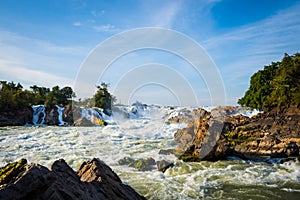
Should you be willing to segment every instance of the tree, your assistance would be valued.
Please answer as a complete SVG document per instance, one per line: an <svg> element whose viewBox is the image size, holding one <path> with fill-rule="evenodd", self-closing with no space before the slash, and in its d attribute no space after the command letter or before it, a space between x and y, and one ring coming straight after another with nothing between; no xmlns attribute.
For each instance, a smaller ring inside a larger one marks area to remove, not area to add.
<svg viewBox="0 0 300 200"><path fill-rule="evenodd" d="M237 101L241 106L247 106L252 108L265 109L271 109L275 107L284 106L288 107L291 106L300 106L300 99L299 101L300 94L300 54L296 53L295 55L291 56L285 54L281 62L272 63L271 65L265 66L263 70L260 70L254 74L251 78L250 82L250 86L243 97Z"/></svg>
<svg viewBox="0 0 300 200"><path fill-rule="evenodd" d="M102 82L100 86L96 86L98 90L97 91L94 95L93 98L94 103L95 101L95 106L103 109L106 114L110 115L111 113L110 111L113 104L116 100L116 98L109 93L108 90L108 84Z"/></svg>

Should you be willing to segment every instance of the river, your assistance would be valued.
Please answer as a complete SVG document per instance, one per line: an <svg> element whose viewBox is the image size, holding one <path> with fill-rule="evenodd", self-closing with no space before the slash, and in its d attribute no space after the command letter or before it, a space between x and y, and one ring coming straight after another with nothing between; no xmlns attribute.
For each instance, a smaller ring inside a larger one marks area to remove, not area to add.
<svg viewBox="0 0 300 200"><path fill-rule="evenodd" d="M179 160L173 155L160 155L158 150L174 148L176 144L172 139L175 131L186 126L186 124L166 124L162 118L163 112L156 115L151 114L147 117L140 117L136 119L126 120L115 119L110 121L106 127L57 127L53 126L5 127L0 128L0 165L3 166L8 163L25 157L29 162L36 162L49 167L54 160L62 158L75 170L79 168L83 161L96 157L104 161L119 175L122 180L148 199L300 199L300 163L292 161L281 164L245 161L232 158L225 161L212 162L186 163ZM152 157L157 161L164 159L172 162L176 165L163 173L155 169L151 171L141 172L131 167L118 165L118 160L127 156L135 159Z"/></svg>

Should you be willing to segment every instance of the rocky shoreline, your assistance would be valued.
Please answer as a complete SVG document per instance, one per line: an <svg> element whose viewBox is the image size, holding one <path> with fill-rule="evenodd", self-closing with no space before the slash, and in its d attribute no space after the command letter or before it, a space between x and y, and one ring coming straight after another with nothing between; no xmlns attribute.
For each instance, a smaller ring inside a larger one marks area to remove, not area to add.
<svg viewBox="0 0 300 200"><path fill-rule="evenodd" d="M9 126L15 126L34 125L33 120L33 116L36 115L37 121L40 123L43 119L43 123L38 125L62 126L66 125L81 126L105 125L107 124L101 117L101 112L95 109L97 113L98 117L96 116L93 117L93 120L82 117L82 108L75 106L74 108L70 105L66 105L68 106L62 107L61 119L64 123L62 125L59 116L59 106L44 106L44 112L40 112L39 111L37 115L32 107L25 107L21 109L8 111L0 111L0 127ZM90 117L94 113L89 113ZM41 106L43 105L38 105ZM92 109L94 108L89 108Z"/></svg>
<svg viewBox="0 0 300 200"><path fill-rule="evenodd" d="M300 137L300 109L296 107L282 108L276 108L270 111L259 114L251 118L239 115L235 116L227 115L231 113L231 107L220 107L208 112L203 109L201 116L190 122L186 128L179 130L174 134L174 139L178 144L174 151L179 158L185 161L202 161L200 160L214 161L224 159L229 156L235 156L244 159L255 159L255 157L285 158L292 157L299 157ZM201 153L206 152L204 156Z"/></svg>
<svg viewBox="0 0 300 200"><path fill-rule="evenodd" d="M91 160L83 163L76 173L63 159L55 161L49 169L41 165L34 163L28 164L27 160L23 159L0 168L0 199L53 199L57 200L62 199L113 199L123 199L134 200L145 199L129 186L123 183L115 172L101 160L95 158Z"/></svg>

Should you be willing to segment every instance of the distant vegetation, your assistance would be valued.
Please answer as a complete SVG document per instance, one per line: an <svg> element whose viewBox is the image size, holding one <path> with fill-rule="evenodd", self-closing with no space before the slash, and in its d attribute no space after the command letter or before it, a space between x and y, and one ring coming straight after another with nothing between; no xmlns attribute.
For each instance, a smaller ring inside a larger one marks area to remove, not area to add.
<svg viewBox="0 0 300 200"><path fill-rule="evenodd" d="M98 107L103 109L105 113L109 115L111 114L110 111L112 106L115 101L116 103L116 97L110 94L108 91L109 84L102 82L101 85L96 86L97 90L98 89L92 98L87 98L83 100L79 99L79 101L75 102L77 104L75 105L89 107L93 106Z"/></svg>
<svg viewBox="0 0 300 200"><path fill-rule="evenodd" d="M257 72L251 77L250 86L243 97L238 100L238 104L252 108L263 109L269 110L275 107L286 106L284 107L296 106L300 106L300 54L297 53L291 56L285 53L283 60L279 62L274 62L270 65L264 67L264 69Z"/></svg>
<svg viewBox="0 0 300 200"><path fill-rule="evenodd" d="M18 83L4 81L0 81L0 111L6 111L15 110L24 107L35 105L43 105L47 106L60 105L67 105L72 103L72 97L75 97L75 93L73 92L72 88L68 86L60 89L60 87L56 86L51 89L44 87L40 87L36 85L30 86L30 90L24 90L22 84ZM77 104L87 106L95 106L107 110L111 108L112 104L116 99L108 91L108 84L103 83L99 86L97 86L98 89L94 96L82 102L77 102Z"/></svg>

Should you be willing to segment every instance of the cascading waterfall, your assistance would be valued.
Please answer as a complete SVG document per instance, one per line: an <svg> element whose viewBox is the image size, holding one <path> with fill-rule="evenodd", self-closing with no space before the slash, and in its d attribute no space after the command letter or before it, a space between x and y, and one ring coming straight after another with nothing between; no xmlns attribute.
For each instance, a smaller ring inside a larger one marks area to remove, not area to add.
<svg viewBox="0 0 300 200"><path fill-rule="evenodd" d="M43 125L45 117L46 117L45 108L45 106L43 105L35 105L33 106L32 107L32 108L34 112L33 111L33 116L32 123L35 125L39 126Z"/></svg>
<svg viewBox="0 0 300 200"><path fill-rule="evenodd" d="M59 122L59 126L63 126L68 124L67 123L63 121L63 112L65 108L66 107L61 107L57 105L56 104L57 111L59 115L58 118Z"/></svg>
<svg viewBox="0 0 300 200"><path fill-rule="evenodd" d="M100 124L98 123L102 124L101 123L99 120L105 121L104 120L102 114L94 108L86 108L82 107L81 109L82 109L81 113L81 117L86 119L90 121L95 124Z"/></svg>

